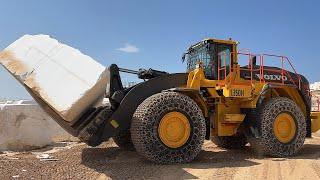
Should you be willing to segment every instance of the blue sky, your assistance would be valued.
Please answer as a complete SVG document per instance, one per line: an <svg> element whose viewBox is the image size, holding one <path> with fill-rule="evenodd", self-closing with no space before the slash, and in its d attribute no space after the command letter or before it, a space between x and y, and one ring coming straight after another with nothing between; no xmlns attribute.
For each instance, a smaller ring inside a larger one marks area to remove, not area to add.
<svg viewBox="0 0 320 180"><path fill-rule="evenodd" d="M0 12L0 50L24 34L48 34L65 43L81 50L106 66L114 62L122 67L133 69L146 68L151 68L173 72L185 71L185 64L181 64L181 55L188 46L207 37L226 39L230 37L240 42L240 48L248 48L253 52L262 53L262 52L286 55L292 59L298 72L303 74L312 82L320 80L319 44L320 40L320 1L277 1L273 0L263 1L248 1L244 0L234 1L201 0L197 1L172 1L166 0L156 1L90 0L53 0L31 0L25 1L13 0L1 1ZM0 98L18 99L30 97L21 85L16 82L4 69L0 67L0 79L1 85ZM124 78L129 81L134 80L130 75Z"/></svg>

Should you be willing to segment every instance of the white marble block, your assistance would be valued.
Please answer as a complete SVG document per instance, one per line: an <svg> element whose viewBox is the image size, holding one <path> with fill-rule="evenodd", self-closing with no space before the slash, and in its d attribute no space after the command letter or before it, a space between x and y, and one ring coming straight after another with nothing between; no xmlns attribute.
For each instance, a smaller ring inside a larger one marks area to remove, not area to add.
<svg viewBox="0 0 320 180"><path fill-rule="evenodd" d="M66 121L70 122L79 118L86 109L102 99L105 93L108 83L108 74L104 66L100 64L88 56L83 54L78 50L62 43L46 35L24 35L6 48L0 54L0 63L21 83L26 87L31 89L32 93L43 100L57 113Z"/></svg>
<svg viewBox="0 0 320 180"><path fill-rule="evenodd" d="M46 146L51 144L55 142L64 141L73 141L78 139L73 137L66 132L39 107L35 102L29 101L19 101L17 102L12 102L0 104L0 151L9 150L19 151L24 150L29 150L38 148Z"/></svg>

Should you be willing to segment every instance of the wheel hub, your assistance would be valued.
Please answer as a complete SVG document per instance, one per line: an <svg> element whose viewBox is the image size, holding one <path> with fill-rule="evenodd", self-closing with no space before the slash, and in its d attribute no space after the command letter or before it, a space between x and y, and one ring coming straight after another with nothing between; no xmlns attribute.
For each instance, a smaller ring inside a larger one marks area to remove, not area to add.
<svg viewBox="0 0 320 180"><path fill-rule="evenodd" d="M276 137L279 141L283 143L287 143L291 141L294 137L296 133L296 125L295 121L291 115L287 113L280 113L276 118L274 122L274 133Z"/></svg>
<svg viewBox="0 0 320 180"><path fill-rule="evenodd" d="M191 129L189 121L187 117L183 114L179 112L173 111L175 112L170 112L166 114L165 115L161 120L158 128L158 132L161 140L165 145L171 148L176 148L180 147L186 143L189 138Z"/></svg>

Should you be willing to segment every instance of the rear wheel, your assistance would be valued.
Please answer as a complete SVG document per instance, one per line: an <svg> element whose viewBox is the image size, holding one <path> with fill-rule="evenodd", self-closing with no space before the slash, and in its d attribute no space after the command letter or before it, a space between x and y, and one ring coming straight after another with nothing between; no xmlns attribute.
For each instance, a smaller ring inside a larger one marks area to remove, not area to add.
<svg viewBox="0 0 320 180"><path fill-rule="evenodd" d="M251 145L258 153L278 157L284 157L296 154L301 148L304 142L306 135L306 120L300 108L291 100L287 98L282 97L278 97L270 100L271 101L266 102L259 107L259 114L257 117L257 125L261 135L257 137L249 137L248 139Z"/></svg>
<svg viewBox="0 0 320 180"><path fill-rule="evenodd" d="M201 110L195 102L189 97L179 93L173 92L164 92L162 93L156 94L148 98L140 104L133 116L131 127L132 140L137 152L153 162L162 163L183 163L192 161L199 153L203 144L206 132L206 124Z"/></svg>
<svg viewBox="0 0 320 180"><path fill-rule="evenodd" d="M211 141L217 145L219 147L227 149L243 149L248 142L245 136L243 135L239 135L237 136L215 136L211 138Z"/></svg>

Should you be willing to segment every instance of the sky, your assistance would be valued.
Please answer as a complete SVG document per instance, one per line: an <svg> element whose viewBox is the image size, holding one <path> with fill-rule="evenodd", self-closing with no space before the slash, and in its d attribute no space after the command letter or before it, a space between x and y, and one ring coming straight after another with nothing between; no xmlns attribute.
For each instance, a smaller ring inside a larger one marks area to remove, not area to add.
<svg viewBox="0 0 320 180"><path fill-rule="evenodd" d="M191 45L205 38L211 38L226 39L231 38L240 42L239 49L245 48L256 53L268 53L286 55L291 59L298 72L306 76L310 82L320 81L319 43L320 39L320 1L314 0L287 0L282 1L276 0L261 1L255 0L224 1L212 0L177 0L173 1L165 0L154 1L146 0L125 1L121 0L30 0L26 1L16 0L1 0L0 13L0 50L4 48L24 34L47 34L62 42L79 49L105 66L115 63L120 67L136 70L140 68L151 68L171 72L182 72L186 71L186 64L181 63L181 55ZM21 85L1 67L0 72L1 87L0 92L0 98L13 99L27 99L31 98ZM127 75L123 77L124 81L134 81L135 77Z"/></svg>

